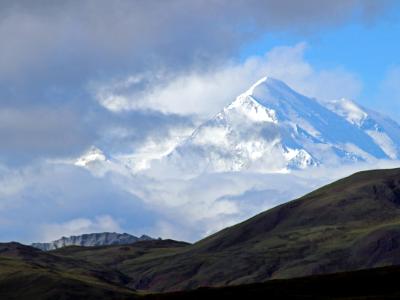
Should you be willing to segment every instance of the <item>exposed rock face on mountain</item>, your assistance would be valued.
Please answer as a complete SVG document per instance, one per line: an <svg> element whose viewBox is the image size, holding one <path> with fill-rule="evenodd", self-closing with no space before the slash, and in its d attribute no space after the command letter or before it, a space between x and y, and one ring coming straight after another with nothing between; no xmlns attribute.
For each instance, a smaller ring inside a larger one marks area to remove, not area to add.
<svg viewBox="0 0 400 300"><path fill-rule="evenodd" d="M125 233L122 234L118 233L103 232L105 233L99 233L85 234L77 236L63 237L60 239L52 242L46 243L33 243L32 246L41 250L46 251L52 250L60 248L67 246L83 246L87 247L94 246L116 245L131 244L140 241L154 240L150 237L145 235L138 237Z"/></svg>

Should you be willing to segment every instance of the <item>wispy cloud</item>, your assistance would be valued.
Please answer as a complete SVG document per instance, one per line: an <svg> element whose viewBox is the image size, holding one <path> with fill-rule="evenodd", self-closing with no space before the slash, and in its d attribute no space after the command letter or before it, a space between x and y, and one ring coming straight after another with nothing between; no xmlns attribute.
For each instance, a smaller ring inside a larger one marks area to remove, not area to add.
<svg viewBox="0 0 400 300"><path fill-rule="evenodd" d="M64 164L48 163L16 169L2 168L0 174L0 225L0 241L17 240L23 242L30 242L55 239L63 235L79 234L97 231L125 231L137 235L145 233L158 237L179 239L194 241L218 230L241 221L259 212L299 196L324 184L359 170L374 168L385 168L399 166L400 162L388 161L377 161L373 164L359 164L330 168L319 167L306 171L289 174L231 173L204 174L191 179L177 178L164 179L155 177L132 175L115 169L103 174L102 177L94 176L84 169Z"/></svg>
<svg viewBox="0 0 400 300"><path fill-rule="evenodd" d="M293 197L346 172L325 177L317 176L311 181L299 175L263 176L252 174L223 174L199 177L188 180L178 178L166 180L155 177L122 174L114 170L97 177L80 168L53 161L57 158L73 158L94 143L108 154L142 154L151 150L155 156L168 147L170 139L194 126L198 121L215 113L256 80L265 75L284 77L289 85L308 95L324 98L357 97L362 85L356 75L342 67L318 70L305 59L306 44L275 48L263 56L247 58L242 64L236 60L243 44L269 32L289 32L302 37L351 21L368 23L383 15L394 1L353 0L329 1L312 0L290 1L255 0L221 1L101 1L88 0L59 2L47 1L12 1L0 3L0 136L1 144L0 154L0 240L17 240L27 242L90 231L119 230L193 240L245 218L261 210ZM287 183L297 187L295 195L280 188ZM248 196L255 202L247 203Z"/></svg>
<svg viewBox="0 0 400 300"><path fill-rule="evenodd" d="M318 69L305 59L305 53L308 46L304 43L300 43L293 46L284 46L276 47L269 51L265 55L249 57L242 63L230 63L217 66L210 72L194 72L176 77L171 80L164 80L163 75L149 77L144 74L133 77L130 76L121 81L113 81L107 84L102 82L91 85L95 97L101 105L114 112L123 112L133 110L156 110L166 113L171 113L183 115L198 115L202 117L209 117L219 111L223 107L233 101L236 96L243 92L261 77L270 76L281 79L298 91L306 95L328 100L345 97L350 98L357 98L363 85L356 75L342 67L338 67L330 69Z"/></svg>
<svg viewBox="0 0 400 300"><path fill-rule="evenodd" d="M351 20L364 23L384 15L393 2L389 1L294 1L216 1L119 1L115 2L86 0L57 3L46 1L29 2L25 1L1 2L0 7L0 69L0 112L2 116L0 139L10 141L0 152L0 159L5 163L20 161L26 162L38 158L74 155L93 142L99 132L122 131L127 128L120 123L130 124L132 141L139 135L141 139L147 132L164 131L165 126L174 127L178 118L160 112L193 113L193 105L197 105L198 112L204 115L217 110L254 79L247 73L256 70L254 65L261 61L248 62L248 68L226 62L236 58L244 42L253 40L266 32L291 32L300 36L317 32L322 28L343 24ZM130 92L138 97L137 106L159 111L148 114L146 122L143 113L132 112L116 118L97 104L87 87L92 82L105 82L97 96L101 103L113 111L134 105L131 99L127 102L125 93L119 97L119 89L113 83L124 83L129 85ZM101 136L101 142L110 144L117 141ZM9 119L14 114L16 120L24 119L19 125ZM104 89L107 84L118 91L110 92ZM228 85L224 94L219 87ZM141 103L146 98L150 103ZM57 132L64 137L57 138ZM226 79L232 75L231 82ZM246 79L240 80L242 74ZM238 87L234 92L232 86Z"/></svg>

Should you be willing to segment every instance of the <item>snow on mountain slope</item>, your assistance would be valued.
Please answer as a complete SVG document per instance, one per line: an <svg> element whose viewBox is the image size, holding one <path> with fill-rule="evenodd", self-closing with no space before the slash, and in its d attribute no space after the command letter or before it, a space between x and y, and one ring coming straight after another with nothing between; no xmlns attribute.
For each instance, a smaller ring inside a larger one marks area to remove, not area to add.
<svg viewBox="0 0 400 300"><path fill-rule="evenodd" d="M352 101L347 99L341 99L326 103L327 107L339 115L345 118L349 122L353 124L362 130L371 137L374 141L385 153L390 159L397 159L400 155L400 125L389 118L382 115L377 112L361 107Z"/></svg>
<svg viewBox="0 0 400 300"><path fill-rule="evenodd" d="M74 163L85 168L100 176L110 170L129 173L148 172L155 175L164 174L168 176L182 175L193 176L206 172L231 172L241 171L275 173L285 173L291 170L302 169L320 165L337 166L344 163L360 162L373 162L379 159L400 159L400 125L387 117L358 105L352 101L345 99L324 102L301 95L279 80L267 77L261 79L212 118L202 124L190 134L186 131L169 140L147 144L133 153L121 154L110 154L107 158L100 149L93 147Z"/></svg>
<svg viewBox="0 0 400 300"><path fill-rule="evenodd" d="M179 144L193 132L193 127L187 127L176 129L170 133L169 138L153 140L154 139L149 139L141 143L133 152L125 151L124 153L113 155L114 159L125 166L134 173L136 173L149 168L152 161L161 159L173 151L176 147Z"/></svg>
<svg viewBox="0 0 400 300"><path fill-rule="evenodd" d="M343 98L342 99L330 101L325 103L320 104L325 104L327 108L346 119L350 123L360 127L368 116L368 114L360 107L350 100Z"/></svg>
<svg viewBox="0 0 400 300"><path fill-rule="evenodd" d="M360 161L373 161L377 159L397 159L399 155L400 128L397 123L374 112L365 110L351 101L342 100L323 103L295 92L281 81L266 77L258 81L248 90L240 95L213 118L199 126L189 138L185 140L160 162L185 173L198 174L204 172L251 171L272 172L287 172L294 169L301 169L322 164L327 165Z"/></svg>

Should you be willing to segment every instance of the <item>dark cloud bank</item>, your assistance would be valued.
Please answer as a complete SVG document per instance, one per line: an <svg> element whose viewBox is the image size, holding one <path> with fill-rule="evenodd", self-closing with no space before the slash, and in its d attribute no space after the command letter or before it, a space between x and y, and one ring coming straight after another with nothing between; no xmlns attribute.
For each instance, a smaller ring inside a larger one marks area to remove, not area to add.
<svg viewBox="0 0 400 300"><path fill-rule="evenodd" d="M94 80L108 80L131 74L164 70L171 79L175 74L195 69L207 69L225 59L235 57L243 43L247 42L266 32L277 31L289 31L301 34L306 34L345 22L351 18L364 22L369 22L380 16L391 5L392 1L363 1L352 0L330 1L326 0L274 1L243 0L233 1L218 0L200 1L171 0L166 1L1 1L0 6L0 39L2 43L0 50L0 109L5 117L0 120L0 139L8 143L0 152L3 162L34 157L76 154L98 138L97 128L102 128L111 118L100 109L87 90L88 83ZM136 116L132 113L129 125L138 128L142 132L151 128L148 124L142 129L141 115ZM167 123L166 118L158 117L153 124L154 128ZM95 118L97 125L91 117L99 112ZM169 122L175 122L173 115Z"/></svg>
<svg viewBox="0 0 400 300"><path fill-rule="evenodd" d="M307 35L354 20L368 24L383 15L395 1L353 0L283 0L271 1L243 0L229 1L225 0L107 1L103 0L73 1L21 1L0 1L0 141L0 181L2 185L0 192L0 239L4 241L13 239L29 241L40 238L38 224L59 223L82 217L92 220L101 215L110 214L126 229L149 227L162 216L180 220L170 211L160 212L165 206L155 209L148 203L123 190L112 178L96 178L80 168L61 164L43 163L47 158L66 158L78 155L93 143L112 150L134 145L149 136L167 136L171 127L191 125L192 118L151 111L112 112L99 105L93 98L90 88L92 82L107 82L133 74L150 74L163 73L163 81L191 71L207 71L229 59L235 59L244 43L249 42L266 33L276 31ZM153 187L150 191L156 193L160 183L138 178L124 179L123 186L139 189L146 185ZM183 191L187 195L194 192L174 183L166 183L166 192L175 187L178 191L170 197L179 201ZM236 181L213 179L216 190L221 190L222 183L229 192ZM126 128L128 133L122 138L108 133L115 128ZM207 185L194 182L201 192L208 191ZM193 202L187 202L185 207L193 207ZM182 221L179 230L188 224ZM194 223L196 229L204 227ZM262 197L256 193L253 197ZM210 223L206 219L203 225Z"/></svg>

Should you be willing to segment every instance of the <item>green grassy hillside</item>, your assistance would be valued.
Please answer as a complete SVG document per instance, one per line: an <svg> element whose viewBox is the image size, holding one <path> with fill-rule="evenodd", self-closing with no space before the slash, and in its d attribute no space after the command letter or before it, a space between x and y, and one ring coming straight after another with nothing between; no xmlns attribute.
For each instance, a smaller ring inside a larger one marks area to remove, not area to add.
<svg viewBox="0 0 400 300"><path fill-rule="evenodd" d="M123 286L131 279L118 271L76 259L65 258L43 252L34 248L16 243L5 243L0 245L0 299L31 299L29 300L64 299L135 299L136 293L132 291Z"/></svg>
<svg viewBox="0 0 400 300"><path fill-rule="evenodd" d="M135 292L122 287L118 284L105 281L100 278L84 275L76 270L70 270L64 265L62 270L52 258L48 265L43 265L43 261L38 264L32 262L25 262L21 256L5 257L0 254L0 299L9 300L48 300L52 299L71 300L84 300L88 299L99 300L131 300L138 299L149 300L192 299L267 299L271 300L280 299L285 300L290 299L303 300L310 299L335 300L364 299L375 300L400 298L400 290L398 286L398 279L400 275L400 266L388 267L327 275L316 275L302 278L271 280L261 283L214 288L201 288L193 290L158 294Z"/></svg>
<svg viewBox="0 0 400 300"><path fill-rule="evenodd" d="M166 259L162 257L144 261L137 261L125 271L134 280L128 285L133 288L163 291L195 288L201 286L223 286L265 281L269 279L296 277L317 274L331 273L390 265L400 264L400 169L361 172L317 190L301 198L276 207L235 226L228 228L183 249Z"/></svg>
<svg viewBox="0 0 400 300"><path fill-rule="evenodd" d="M222 287L264 282L271 279L295 278L312 275L343 272L387 266L400 265L400 169L361 172L326 186L298 199L281 205L260 214L244 222L225 229L194 244L165 240L146 241L124 246L90 247L68 247L49 252L44 252L14 243L0 245L0 294L16 295L30 293L31 299L52 299L52 292L62 290L67 291L66 299L75 299L69 293L74 293L77 300L84 293L88 293L87 299L101 299L105 295L111 295L105 299L135 297L145 292L188 290L206 286ZM287 281L271 281L267 289L279 283ZM18 290L19 282L25 283ZM36 298L43 293L46 297Z"/></svg>

